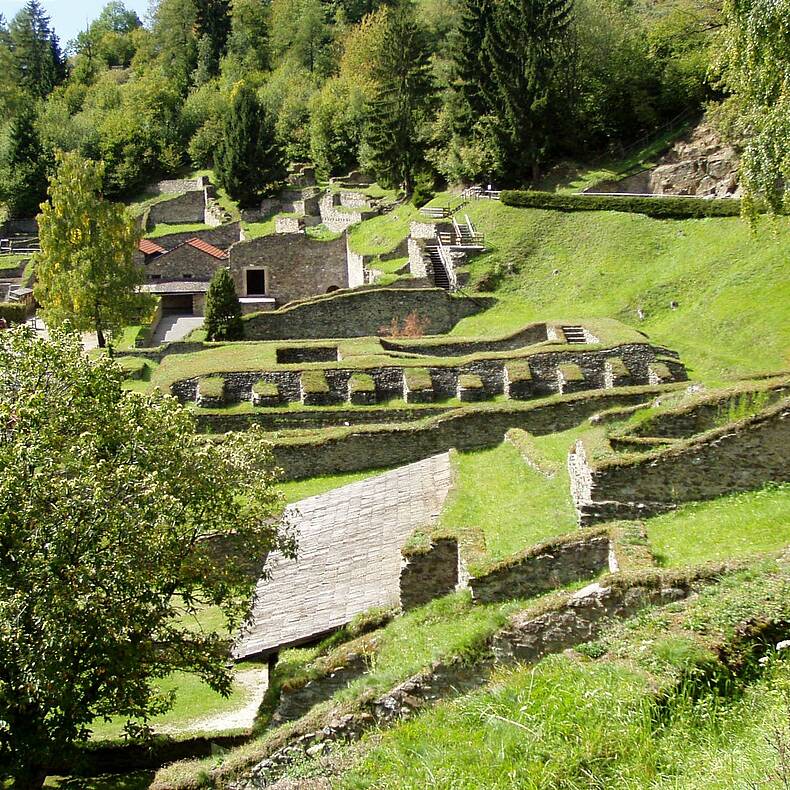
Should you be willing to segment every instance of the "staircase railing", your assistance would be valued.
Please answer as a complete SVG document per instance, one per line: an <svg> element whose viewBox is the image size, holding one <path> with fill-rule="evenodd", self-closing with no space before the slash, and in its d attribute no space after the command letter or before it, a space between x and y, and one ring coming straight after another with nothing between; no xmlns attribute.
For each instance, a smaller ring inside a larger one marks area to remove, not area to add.
<svg viewBox="0 0 790 790"><path fill-rule="evenodd" d="M441 238L437 235L437 247L441 261L447 275L449 283L449 290L454 291L457 287L457 277L451 255L444 245Z"/></svg>

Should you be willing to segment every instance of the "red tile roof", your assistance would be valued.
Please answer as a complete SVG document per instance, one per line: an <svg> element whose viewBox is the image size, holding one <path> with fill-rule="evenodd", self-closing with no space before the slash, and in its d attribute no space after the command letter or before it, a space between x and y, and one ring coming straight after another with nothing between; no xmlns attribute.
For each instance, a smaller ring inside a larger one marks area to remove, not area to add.
<svg viewBox="0 0 790 790"><path fill-rule="evenodd" d="M141 239L138 245L138 249L146 255L155 254L161 254L167 252L164 248L149 239Z"/></svg>
<svg viewBox="0 0 790 790"><path fill-rule="evenodd" d="M215 258L220 260L224 260L228 258L228 253L223 251L216 247L198 238L194 238L184 242L187 244L198 250L210 255Z"/></svg>

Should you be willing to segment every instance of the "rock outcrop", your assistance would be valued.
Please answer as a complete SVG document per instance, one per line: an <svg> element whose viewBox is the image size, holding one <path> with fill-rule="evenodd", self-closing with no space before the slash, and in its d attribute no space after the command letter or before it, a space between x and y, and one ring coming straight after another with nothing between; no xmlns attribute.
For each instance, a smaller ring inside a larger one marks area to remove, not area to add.
<svg viewBox="0 0 790 790"><path fill-rule="evenodd" d="M722 142L717 132L704 121L676 143L663 158L661 164L650 173L650 190L656 194L709 196L722 197L737 197L741 194L738 179L739 157L735 149Z"/></svg>

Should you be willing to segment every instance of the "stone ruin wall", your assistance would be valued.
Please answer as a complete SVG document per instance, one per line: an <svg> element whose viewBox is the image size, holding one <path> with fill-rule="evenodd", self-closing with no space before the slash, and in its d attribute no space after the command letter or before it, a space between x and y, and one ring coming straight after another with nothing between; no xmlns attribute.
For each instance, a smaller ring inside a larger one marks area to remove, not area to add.
<svg viewBox="0 0 790 790"><path fill-rule="evenodd" d="M400 321L415 310L420 316L430 316L431 323L427 330L432 334L443 334L450 331L461 318L477 313L481 308L470 300L452 297L441 289L431 288L408 288L400 284L395 288L370 288L299 304L285 310L258 314L245 320L245 335L252 340L307 339L377 336L396 318ZM235 253L231 250L231 261Z"/></svg>
<svg viewBox="0 0 790 790"><path fill-rule="evenodd" d="M583 447L577 447L569 456L568 465L571 481L571 491L581 525L587 525L615 518L636 518L672 509L678 503L711 499L732 493L756 489L769 482L790 482L790 406L785 402L759 416L715 431L712 435L686 445L651 454L634 462L591 464L585 456Z"/></svg>
<svg viewBox="0 0 790 790"><path fill-rule="evenodd" d="M454 448L461 450L479 449L499 445L510 428L520 428L539 435L567 430L600 411L617 406L624 406L645 401L645 392L621 392L611 390L548 404L537 404L532 408L512 408L456 411L422 425L403 427L383 427L379 430L363 428L341 436L327 438L319 444L307 442L277 442L273 449L275 464L283 470L283 479L288 480L411 463Z"/></svg>
<svg viewBox="0 0 790 790"><path fill-rule="evenodd" d="M461 576L460 568L461 562L458 543L455 538L436 538L425 551L403 552L399 586L401 608L405 611L414 608L453 591L458 587Z"/></svg>

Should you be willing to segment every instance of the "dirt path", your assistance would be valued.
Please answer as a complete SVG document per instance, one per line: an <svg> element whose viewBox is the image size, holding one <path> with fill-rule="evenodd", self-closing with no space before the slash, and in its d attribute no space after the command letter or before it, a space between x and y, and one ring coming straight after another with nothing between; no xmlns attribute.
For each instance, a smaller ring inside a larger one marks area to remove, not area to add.
<svg viewBox="0 0 790 790"><path fill-rule="evenodd" d="M178 725L166 725L154 728L157 733L171 735L185 733L199 733L251 728L268 686L268 669L264 666L245 670L241 669L236 672L234 685L241 688L244 693L244 699L237 708L229 711L184 722Z"/></svg>

